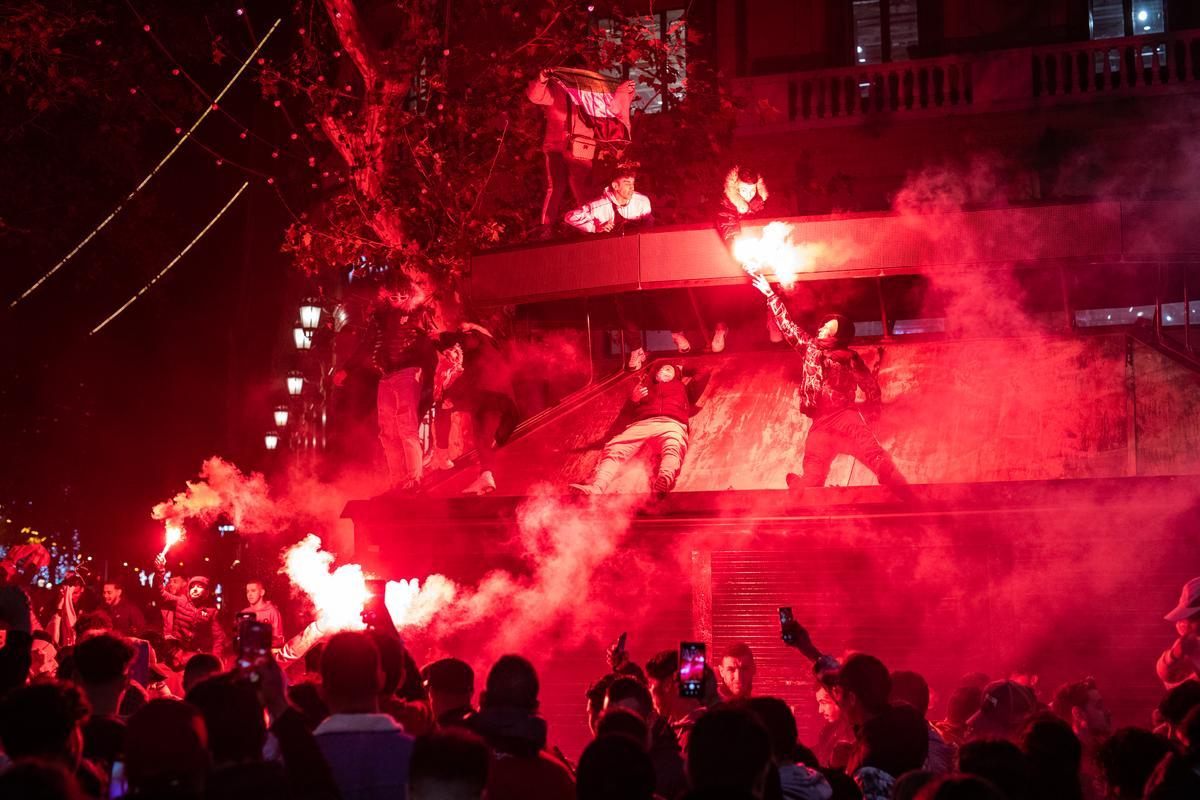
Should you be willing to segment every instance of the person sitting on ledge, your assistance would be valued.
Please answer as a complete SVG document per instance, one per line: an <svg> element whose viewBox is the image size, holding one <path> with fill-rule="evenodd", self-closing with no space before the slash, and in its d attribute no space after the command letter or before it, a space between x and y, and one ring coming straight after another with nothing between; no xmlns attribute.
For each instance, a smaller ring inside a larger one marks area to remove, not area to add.
<svg viewBox="0 0 1200 800"><path fill-rule="evenodd" d="M647 228L653 225L653 216L650 198L636 191L636 164L625 163L618 166L602 196L566 214L563 222L585 235L598 233L620 235L635 230ZM647 356L640 328L636 320L641 315L640 293L613 296L625 344L629 350L628 368L632 371L640 370L645 364ZM672 329L671 336L680 354L690 352L691 345L676 320L681 317L669 303L663 310Z"/></svg>
<svg viewBox="0 0 1200 800"><path fill-rule="evenodd" d="M605 443L601 457L588 482L569 485L577 494L603 494L615 476L620 465L636 454L644 446L649 445L657 451L658 463L652 485L653 492L660 495L668 493L676 484L688 445L688 426L691 414L706 382L695 377L685 380L681 365L664 364L644 376L631 392L627 408L632 407L633 421Z"/></svg>

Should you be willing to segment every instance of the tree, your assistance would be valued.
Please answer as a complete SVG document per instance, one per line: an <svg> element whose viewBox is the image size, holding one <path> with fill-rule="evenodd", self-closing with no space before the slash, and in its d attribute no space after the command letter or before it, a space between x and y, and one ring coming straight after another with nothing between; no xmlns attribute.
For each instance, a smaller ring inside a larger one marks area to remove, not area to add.
<svg viewBox="0 0 1200 800"><path fill-rule="evenodd" d="M457 283L471 251L523 239L534 226L544 187L540 142L543 122L541 112L523 99L524 87L540 70L576 53L605 71L635 69L640 82L667 99L668 114L636 116L631 157L642 161L646 183L655 185L660 218L673 222L698 216L704 203L719 191L722 159L732 125L732 110L703 64L693 57L686 79L679 73L684 54L696 51L701 36L683 19L666 32L614 10L602 24L591 8L569 0L500 3L476 1L388 3L321 0L322 14L301 30L306 45L290 62L264 77L269 92L302 94L310 105L312 129L325 138L340 165L326 171L328 195L287 233L285 247L308 276L329 275L364 257L372 263L387 263L428 284L444 305L454 303Z"/></svg>

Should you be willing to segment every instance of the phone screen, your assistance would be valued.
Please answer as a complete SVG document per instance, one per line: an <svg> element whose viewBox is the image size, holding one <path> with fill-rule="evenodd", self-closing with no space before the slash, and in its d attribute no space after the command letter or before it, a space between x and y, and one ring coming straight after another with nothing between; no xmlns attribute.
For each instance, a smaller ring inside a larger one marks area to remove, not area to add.
<svg viewBox="0 0 1200 800"><path fill-rule="evenodd" d="M250 676L254 681L258 668L266 663L270 655L272 635L272 626L268 623L251 620L244 620L239 629L238 668Z"/></svg>
<svg viewBox="0 0 1200 800"><path fill-rule="evenodd" d="M701 642L681 642L679 650L679 669L678 674L681 697L697 698L701 696L705 671L706 655L706 645Z"/></svg>
<svg viewBox="0 0 1200 800"><path fill-rule="evenodd" d="M109 785L109 792L108 797L112 800L125 797L128 792L128 785L123 762L119 760L113 762L111 775Z"/></svg>
<svg viewBox="0 0 1200 800"><path fill-rule="evenodd" d="M781 607L778 609L781 628L790 622L794 622L794 615L791 607ZM790 644L794 644L794 637L786 633L782 633L782 638L785 643Z"/></svg>

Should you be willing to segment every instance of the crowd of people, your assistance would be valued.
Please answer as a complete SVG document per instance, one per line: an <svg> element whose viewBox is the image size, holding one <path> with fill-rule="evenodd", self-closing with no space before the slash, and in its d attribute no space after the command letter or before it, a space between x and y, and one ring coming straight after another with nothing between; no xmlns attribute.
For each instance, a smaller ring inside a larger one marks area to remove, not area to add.
<svg viewBox="0 0 1200 800"><path fill-rule="evenodd" d="M105 605L113 613L76 618L70 643L62 642L52 666L35 655L46 637L25 586L29 573L10 554L0 575L0 797L81 800L85 798L272 798L560 800L850 799L883 800L1126 800L1200 797L1200 688L1194 656L1200 649L1200 578L1185 585L1179 605L1168 614L1179 636L1159 661L1166 693L1144 727L1114 728L1099 684L1086 676L1062 685L1044 703L1029 673L990 681L983 674L968 674L950 694L944 719L930 719L930 688L922 674L889 668L873 655L855 652L838 659L817 647L805 628L790 618L782 624L781 639L797 653L792 672L812 672L813 702L826 724L811 742L801 742L793 709L784 699L756 694L757 661L747 644L732 644L704 669L699 691L688 691L679 649L667 649L634 664L621 641L609 651L606 669L586 690L587 720L593 738L574 762L563 755L539 710L540 678L532 662L514 653L497 659L478 688L473 667L457 658L442 658L420 668L388 618L380 597L368 603L363 629L327 635L300 660L280 656L278 635L260 651L240 640L231 649L196 648L206 605L202 583L193 582L151 622L106 584ZM278 612L264 597L261 581L247 582L247 616L277 634Z"/></svg>

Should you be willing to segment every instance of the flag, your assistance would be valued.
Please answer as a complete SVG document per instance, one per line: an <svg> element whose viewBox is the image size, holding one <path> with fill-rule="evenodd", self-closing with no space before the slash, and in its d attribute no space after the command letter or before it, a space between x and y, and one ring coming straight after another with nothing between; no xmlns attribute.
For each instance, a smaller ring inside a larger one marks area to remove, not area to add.
<svg viewBox="0 0 1200 800"><path fill-rule="evenodd" d="M557 68L550 71L551 76L556 79L577 111L583 124L589 127L598 143L627 144L630 140L628 121L628 101L617 98L616 90L622 84L621 80L586 70L567 68Z"/></svg>

